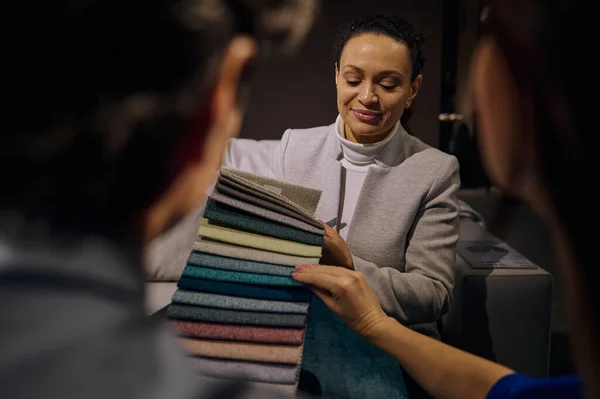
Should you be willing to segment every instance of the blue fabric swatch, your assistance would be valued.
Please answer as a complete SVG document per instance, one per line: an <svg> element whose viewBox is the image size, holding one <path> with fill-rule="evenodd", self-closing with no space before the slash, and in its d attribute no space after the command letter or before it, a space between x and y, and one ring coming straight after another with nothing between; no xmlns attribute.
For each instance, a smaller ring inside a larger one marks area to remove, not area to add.
<svg viewBox="0 0 600 399"><path fill-rule="evenodd" d="M256 286L227 282L206 280L182 276L178 283L178 287L181 288L195 291L237 296L249 298L253 298L299 302L309 302L313 295L311 291L305 288L276 288Z"/></svg>

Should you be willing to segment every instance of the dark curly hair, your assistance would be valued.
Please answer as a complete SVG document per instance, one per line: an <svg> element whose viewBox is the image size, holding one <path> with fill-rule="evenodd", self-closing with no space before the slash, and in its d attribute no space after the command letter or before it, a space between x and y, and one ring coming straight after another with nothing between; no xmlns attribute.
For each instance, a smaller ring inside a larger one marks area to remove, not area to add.
<svg viewBox="0 0 600 399"><path fill-rule="evenodd" d="M355 37L367 34L371 34L387 36L405 44L409 51L412 64L411 82L422 72L425 62L423 51L424 38L411 24L402 18L394 15L377 14L360 17L350 24L341 28L334 43L334 48L335 62L339 65L342 52L347 42L351 39Z"/></svg>

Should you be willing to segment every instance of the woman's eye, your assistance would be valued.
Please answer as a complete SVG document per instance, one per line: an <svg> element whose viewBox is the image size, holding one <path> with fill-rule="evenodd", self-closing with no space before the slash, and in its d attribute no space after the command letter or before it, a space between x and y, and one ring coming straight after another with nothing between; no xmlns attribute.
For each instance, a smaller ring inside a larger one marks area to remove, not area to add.
<svg viewBox="0 0 600 399"><path fill-rule="evenodd" d="M386 90L390 91L395 89L398 85L388 85L380 84L380 86Z"/></svg>
<svg viewBox="0 0 600 399"><path fill-rule="evenodd" d="M346 83L350 86L358 86L360 83L360 81L358 81L346 80Z"/></svg>

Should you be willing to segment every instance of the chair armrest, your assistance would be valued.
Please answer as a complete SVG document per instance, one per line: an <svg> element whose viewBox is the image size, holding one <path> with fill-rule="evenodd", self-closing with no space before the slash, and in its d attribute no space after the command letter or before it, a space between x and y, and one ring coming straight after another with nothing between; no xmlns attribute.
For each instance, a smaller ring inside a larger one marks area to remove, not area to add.
<svg viewBox="0 0 600 399"><path fill-rule="evenodd" d="M454 302L450 312L444 317L443 341L469 352L503 364L519 372L530 376L541 377L547 376L549 364L550 326L552 303L553 277L539 266L534 269L474 269L458 254L455 264L455 279ZM470 220L461 220L461 240L470 241L501 241Z"/></svg>

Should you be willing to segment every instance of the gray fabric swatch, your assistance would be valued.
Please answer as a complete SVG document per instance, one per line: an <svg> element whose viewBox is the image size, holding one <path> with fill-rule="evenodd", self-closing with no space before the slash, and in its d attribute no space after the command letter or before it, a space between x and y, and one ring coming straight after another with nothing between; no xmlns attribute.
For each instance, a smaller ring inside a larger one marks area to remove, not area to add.
<svg viewBox="0 0 600 399"><path fill-rule="evenodd" d="M252 325L256 326L279 327L288 327L303 328L307 319L307 315L295 314L279 314L230 310L175 304L170 304L167 310L167 317L174 319L178 319L209 322L223 324Z"/></svg>
<svg viewBox="0 0 600 399"><path fill-rule="evenodd" d="M276 197L275 194L255 186L247 182L241 185L238 180L233 179L229 176L220 174L218 180L219 183L233 189L261 199L285 208L295 213L298 213L310 219L314 219L312 215L311 215L288 200L284 198L281 199Z"/></svg>
<svg viewBox="0 0 600 399"><path fill-rule="evenodd" d="M309 303L295 302L289 302L237 297L225 295L198 292L182 289L178 289L174 294L171 302L186 305L192 305L212 308L261 312L296 314L308 314Z"/></svg>
<svg viewBox="0 0 600 399"><path fill-rule="evenodd" d="M281 203L293 206L294 208L310 217L314 217L321 195L321 191L306 187L291 184L281 181L262 177L241 171L228 168L221 168L221 175L235 182L248 188L251 188L279 201Z"/></svg>
<svg viewBox="0 0 600 399"><path fill-rule="evenodd" d="M267 209L293 218L311 225L322 230L324 230L320 223L312 218L283 206L256 196L249 194L245 191L228 186L219 181L215 187L218 192L224 195L250 203L264 209Z"/></svg>
<svg viewBox="0 0 600 399"><path fill-rule="evenodd" d="M249 388L259 391L262 399L270 398L285 399L293 399L297 397L297 388L298 383L290 385L286 384L278 384L261 382L251 381L246 381L245 384ZM215 381L222 381L225 383L231 383L231 379L223 379L215 378ZM304 398L306 396L301 396Z"/></svg>
<svg viewBox="0 0 600 399"><path fill-rule="evenodd" d="M319 228L286 215L285 215L266 209L260 207L225 195L217 191L213 191L210 197L215 201L222 203L251 214L296 228L313 234L324 235L324 228Z"/></svg>
<svg viewBox="0 0 600 399"><path fill-rule="evenodd" d="M279 265L284 265L295 266L303 264L319 264L319 258L311 257L305 257L276 253L268 251L248 248L206 239L198 237L193 245L193 250L201 252L233 258L244 259L253 261Z"/></svg>
<svg viewBox="0 0 600 399"><path fill-rule="evenodd" d="M225 168L227 173L228 171L237 177L273 192L289 200L297 206L307 211L311 215L315 215L322 192L320 190L305 186L290 183L285 181L254 174L240 170Z"/></svg>
<svg viewBox="0 0 600 399"><path fill-rule="evenodd" d="M279 364L263 363L225 359L221 359L201 357L194 357L192 360L194 370L204 375L216 378L231 379L238 379L276 384L281 384L292 385L296 383L296 377L298 373L298 365Z"/></svg>
<svg viewBox="0 0 600 399"><path fill-rule="evenodd" d="M232 271L290 277L296 268L289 265L277 265L266 263L256 262L243 259L226 257L199 252L192 251L188 259L188 264L216 269Z"/></svg>

